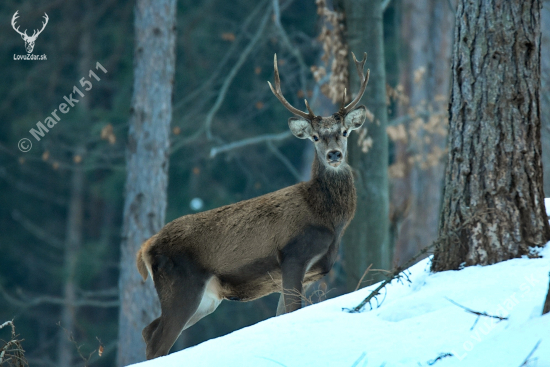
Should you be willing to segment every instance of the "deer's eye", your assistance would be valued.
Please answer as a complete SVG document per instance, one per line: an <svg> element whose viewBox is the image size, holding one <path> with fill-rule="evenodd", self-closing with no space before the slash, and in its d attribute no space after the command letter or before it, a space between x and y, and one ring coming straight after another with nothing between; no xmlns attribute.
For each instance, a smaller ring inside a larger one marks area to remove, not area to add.
<svg viewBox="0 0 550 367"><path fill-rule="evenodd" d="M346 137L347 137L348 133L348 132L346 129L343 133L343 136Z"/></svg>
<svg viewBox="0 0 550 367"><path fill-rule="evenodd" d="M313 135L313 138L315 142L319 141L319 137L317 135Z"/></svg>

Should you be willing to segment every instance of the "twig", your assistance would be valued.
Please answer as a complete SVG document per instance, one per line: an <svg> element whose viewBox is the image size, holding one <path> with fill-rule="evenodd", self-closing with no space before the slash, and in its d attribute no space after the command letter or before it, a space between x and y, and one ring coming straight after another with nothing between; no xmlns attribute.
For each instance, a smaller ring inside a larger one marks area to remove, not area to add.
<svg viewBox="0 0 550 367"><path fill-rule="evenodd" d="M284 367L288 367L287 366L277 361L267 357L260 356L256 356L254 357L270 361Z"/></svg>
<svg viewBox="0 0 550 367"><path fill-rule="evenodd" d="M372 266L372 262L367 268L361 277L354 291L357 291L359 288L363 280L366 275L370 270Z"/></svg>
<svg viewBox="0 0 550 367"><path fill-rule="evenodd" d="M353 313L361 312L361 311L366 304L371 302L376 296L380 295L380 290L387 286L392 281L397 278L400 277L400 273L404 271L410 266L419 258L428 252L431 248L435 247L435 241L434 243L426 247L421 250L414 256L402 265L397 267L394 271L391 272L387 279L380 283L380 285L373 290L361 303L352 309L347 309L348 312Z"/></svg>
<svg viewBox="0 0 550 367"><path fill-rule="evenodd" d="M85 367L89 367L89 362L92 357L97 351L98 350L94 350L87 356L89 357L84 357L81 350L84 344L79 345L75 339L73 333L62 327L60 322L58 322L57 325L59 327L64 331L67 336L68 340L73 343L76 349L78 354L84 362L85 366ZM99 338L98 341L100 341ZM101 341L100 344L101 346Z"/></svg>
<svg viewBox="0 0 550 367"><path fill-rule="evenodd" d="M206 117L205 123L206 135L208 140L213 140L211 129L212 122L215 115L221 106L225 98L228 89L237 73L251 52L258 41L260 40L271 14L271 10L272 6L270 4L263 17L256 33L247 46L240 55L239 59L237 61L227 76L219 92L218 97Z"/></svg>
<svg viewBox="0 0 550 367"><path fill-rule="evenodd" d="M7 321L0 325L0 329L1 329L9 325L11 326L11 339L3 345L0 349L0 365L2 365L6 362L11 362L10 365L16 367L21 367L28 366L28 363L26 359L24 354L25 352L21 344L24 339L18 340L15 331L15 327L12 319L11 321Z"/></svg>
<svg viewBox="0 0 550 367"><path fill-rule="evenodd" d="M300 82L302 91L306 94L307 85L306 82L306 74L309 70L298 48L292 45L288 36L285 30L280 21L280 13L279 0L273 0L274 18L274 23L277 29L284 44L288 50L296 59L300 67Z"/></svg>
<svg viewBox="0 0 550 367"><path fill-rule="evenodd" d="M361 363L361 359L362 361L364 357L365 359L366 353L367 352L362 352L362 354L360 356L354 363L351 367L357 367L359 363L360 361ZM365 366L365 363L364 364Z"/></svg>
<svg viewBox="0 0 550 367"><path fill-rule="evenodd" d="M433 365L440 360L444 359L443 358L455 356L451 353L440 353L437 358L434 359L427 362L428 365Z"/></svg>
<svg viewBox="0 0 550 367"><path fill-rule="evenodd" d="M534 347L528 355L524 361L520 366L520 367L527 366L529 361L529 360L540 344L542 340L542 339L536 343Z"/></svg>
<svg viewBox="0 0 550 367"><path fill-rule="evenodd" d="M1 326L0 324L0 329L1 329L9 325L10 325L12 330L12 334L15 334L15 327L13 323L13 320L9 321L4 322Z"/></svg>
<svg viewBox="0 0 550 367"><path fill-rule="evenodd" d="M402 277L401 273L414 263L417 259L427 253L431 249L437 246L439 242L454 236L459 237L456 233L459 229L463 228L478 217L493 211L493 209L490 209L481 211L470 216L469 218L462 222L461 226L455 231L440 237L430 245L422 249L413 257L390 273L386 280L385 280L368 295L359 305L352 309L344 309L351 313L360 312L365 305L370 302L380 294L380 290L390 284L394 279Z"/></svg>
<svg viewBox="0 0 550 367"><path fill-rule="evenodd" d="M251 22L258 17L258 13L264 8L267 1L264 0L258 3L258 4L243 22L238 36L232 43L231 47L229 48L215 70L207 81L203 82L200 86L188 94L173 107L174 112L185 106L185 104L200 94L216 80L217 80L219 75L223 68L234 52L238 50L241 39L247 34L248 34L247 29Z"/></svg>
<svg viewBox="0 0 550 367"><path fill-rule="evenodd" d="M502 321L503 320L508 320L508 317L505 317L487 314L486 312L482 312L476 311L459 304L456 302L446 297L445 297L447 300L459 307L462 308L468 312L469 312L478 316L474 324L471 328L471 331L475 325L476 325L478 320L481 316L498 319L498 320Z"/></svg>

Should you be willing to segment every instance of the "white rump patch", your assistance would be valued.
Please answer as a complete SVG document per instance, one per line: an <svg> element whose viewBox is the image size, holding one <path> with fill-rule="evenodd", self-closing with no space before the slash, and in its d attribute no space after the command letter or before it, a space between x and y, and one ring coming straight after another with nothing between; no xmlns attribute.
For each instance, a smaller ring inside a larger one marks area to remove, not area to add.
<svg viewBox="0 0 550 367"><path fill-rule="evenodd" d="M207 283L201 300L199 306L194 314L185 325L184 330L195 324L197 322L204 317L215 311L217 307L218 307L222 300L220 296L220 284L218 278L214 275Z"/></svg>

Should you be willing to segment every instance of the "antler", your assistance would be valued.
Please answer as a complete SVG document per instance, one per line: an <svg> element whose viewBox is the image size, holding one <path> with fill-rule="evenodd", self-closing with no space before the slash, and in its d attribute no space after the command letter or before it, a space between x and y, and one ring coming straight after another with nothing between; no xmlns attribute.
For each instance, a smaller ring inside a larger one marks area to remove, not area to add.
<svg viewBox="0 0 550 367"><path fill-rule="evenodd" d="M18 25L16 29L16 20L19 16L18 15L18 11L16 11L12 18L11 24L14 30L22 36L26 36L28 37L27 33L26 35L26 30L23 32L19 31L19 27Z"/></svg>
<svg viewBox="0 0 550 367"><path fill-rule="evenodd" d="M366 77L363 72L364 64L365 66L367 55L365 51L363 59L359 63L352 51L352 56L356 66L357 71L361 79L361 86L359 92L353 101L351 101L346 107L345 105L346 97L347 99L346 93L346 89L344 89L344 93L342 103L339 112L342 116L346 114L355 107L362 97L365 91L369 78L370 74L370 70L368 68Z"/></svg>
<svg viewBox="0 0 550 367"><path fill-rule="evenodd" d="M274 58L274 68L275 90L269 81L268 82L270 88L273 93L277 98L290 112L307 120L312 121L316 117L309 105L306 98L305 103L306 107L309 113L306 113L292 106L284 97L281 91L280 84L280 80L277 63L277 57L275 53Z"/></svg>
<svg viewBox="0 0 550 367"><path fill-rule="evenodd" d="M49 19L49 18L45 12L45 15L42 17L45 18L45 22L42 22L43 26L41 30L37 32L37 30L34 30L33 35L29 38L33 38L36 39L41 32L42 34L42 32L48 23Z"/></svg>

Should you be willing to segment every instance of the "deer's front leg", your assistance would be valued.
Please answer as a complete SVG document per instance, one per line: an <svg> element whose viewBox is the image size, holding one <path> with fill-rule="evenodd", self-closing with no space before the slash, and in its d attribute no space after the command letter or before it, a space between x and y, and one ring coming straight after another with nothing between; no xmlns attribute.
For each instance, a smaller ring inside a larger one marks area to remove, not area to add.
<svg viewBox="0 0 550 367"><path fill-rule="evenodd" d="M301 308L302 294L302 288L303 290L302 282L305 274L306 266L307 265L297 259L290 259L282 263L283 293L281 295L284 301L284 309L286 314Z"/></svg>
<svg viewBox="0 0 550 367"><path fill-rule="evenodd" d="M277 310L277 314L282 313L282 306L281 302L284 301L284 311L287 313L301 308L301 304L303 293L303 282L305 274L309 267L329 250L330 245L333 241L334 233L325 227L315 226L306 227L302 233L291 240L280 252L280 263L282 275L283 290L282 297Z"/></svg>

